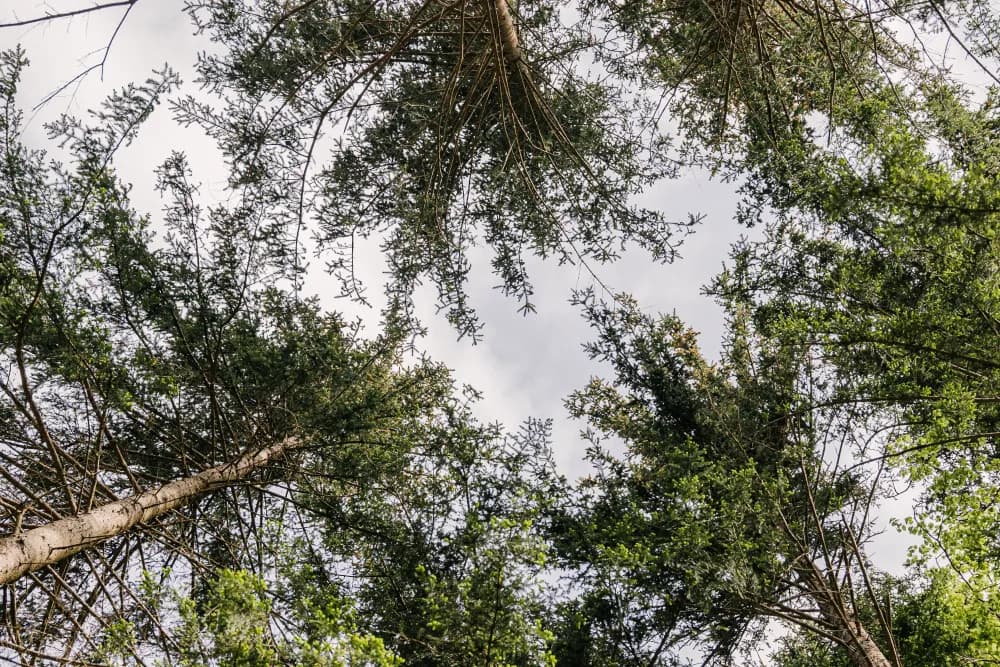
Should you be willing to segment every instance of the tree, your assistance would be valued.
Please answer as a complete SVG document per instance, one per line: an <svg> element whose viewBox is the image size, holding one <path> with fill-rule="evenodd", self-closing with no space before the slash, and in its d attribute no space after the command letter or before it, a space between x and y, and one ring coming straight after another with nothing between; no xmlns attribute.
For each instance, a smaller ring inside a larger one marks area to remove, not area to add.
<svg viewBox="0 0 1000 667"><path fill-rule="evenodd" d="M633 84L669 94L669 105L681 130L691 141L686 159L702 160L737 177L748 168L742 159L748 144L781 155L785 138L805 136L824 124L831 133L841 122L841 109L860 99L879 96L885 87L905 95L930 80L960 81L954 70L966 67L996 83L998 51L994 36L1000 17L989 3L855 2L848 0L821 0L810 3L780 1L754 4L740 1L715 0L699 3L649 3L632 0L589 0L585 5L597 28L616 33L597 50L605 65ZM933 47L936 32L947 34L946 49L954 47L968 58L957 67Z"/></svg>
<svg viewBox="0 0 1000 667"><path fill-rule="evenodd" d="M742 223L767 227L764 242L743 244L712 291L751 319L754 332L772 345L788 345L811 357L828 383L827 404L846 406L867 415L869 446L850 464L855 471L890 466L924 490L920 510L906 524L927 539L918 555L925 562L944 553L953 568L986 581L995 580L997 519L995 449L997 377L993 342L997 334L995 249L998 169L995 140L997 87L992 85L980 103L952 73L919 64L929 54L906 47L876 17L872 4L850 11L849 3L690 6L619 3L607 15L647 66L645 84L681 91L674 104L683 125L708 152L707 161L745 184ZM896 4L885 9L910 25L916 35L928 29L944 31L993 82L999 53L989 31L997 22L994 6Z"/></svg>
<svg viewBox="0 0 1000 667"><path fill-rule="evenodd" d="M222 105L191 96L175 104L180 122L200 125L218 141L232 168L231 187L249 197L247 205L268 210L290 256L302 252L297 239L311 228L331 272L341 279L346 294L362 297L352 271L357 242L379 236L390 268L390 317L412 321L410 294L428 276L438 288L439 306L463 335L475 335L478 325L464 293L471 246L490 245L501 290L518 298L525 312L533 308L524 257L530 253L570 262L613 259L625 242L637 242L659 260L672 259L677 228L658 213L633 206L630 197L668 171L667 155L660 153L656 127L645 126L648 103L623 88L585 76L580 64L594 37L564 24L557 3L533 0L512 6L507 1L443 2L306 2L293 6L268 0L190 2L187 9L200 29L209 32L221 53L200 59L202 83Z"/></svg>
<svg viewBox="0 0 1000 667"><path fill-rule="evenodd" d="M544 641L530 639L540 627L531 622L534 542L513 546L532 510L532 477L500 455L515 444L544 470L545 444L537 431L518 440L473 422L466 399L456 394L447 370L424 359L403 360L408 331L388 329L375 339L274 283L285 258L268 252L272 238L245 206L199 209L184 158L174 154L158 172L167 202L164 237L155 237L150 222L130 208L126 189L112 171L111 159L176 80L171 72L112 95L90 125L65 117L49 129L72 155L67 167L21 146L13 94L24 60L20 52L6 52L2 58L3 146L0 198L3 279L0 294L0 341L5 367L0 482L8 535L0 544L4 574L3 657L69 662L99 650L108 634L134 625L168 656L177 656L177 637L136 592L137 581L152 575L202 601L225 570L291 581L307 566L336 582L345 569L374 592L388 571L410 579L411 588L392 592L392 604L415 605L477 571L496 585L463 592L478 621L456 625L434 652L463 663L462 631L472 636L483 618L497 618L497 633L481 644L499 656L515 651L526 660L544 661ZM454 531L460 547L447 565L433 563L427 553ZM282 575L280 546L297 541L308 557ZM377 569L359 556L376 544L384 545ZM293 616L288 630L307 634L309 620ZM490 482L506 465L511 471L500 489ZM425 622L409 617L412 628L423 629L435 619L428 610ZM375 593L369 618L386 613ZM400 644L394 627L380 627ZM267 625L283 626L279 615Z"/></svg>
<svg viewBox="0 0 1000 667"><path fill-rule="evenodd" d="M0 494L13 534L0 547L17 572L45 566L5 588L7 645L24 661L157 656L169 661L306 661L304 648L371 636L377 660L425 664L664 664L685 644L704 645L706 661L728 661L774 617L802 627L812 657L882 667L907 655L877 588L864 548L888 466L926 486L925 511L913 523L958 571L990 584L996 572L996 266L996 91L977 109L946 74L931 69L882 16L958 35L978 64L995 57L992 10L967 3L584 3L592 22L568 30L555 3L210 0L187 3L188 13L220 49L200 60L202 82L215 99L187 97L171 104L180 122L198 124L216 139L230 169L229 204L202 209L184 155L173 155L159 170L166 236L134 211L110 161L176 79L170 72L114 95L91 126L65 117L50 128L72 155L66 168L20 146L13 97L21 54L4 56L4 159L0 182L0 342L11 371L3 383ZM675 227L629 201L638 190L673 168L650 92L681 93L669 104L684 138L679 157L745 180L744 223L773 222L765 244L745 244L714 288L731 314L728 352L717 367L706 363L677 319L644 317L623 298L620 310L586 306L600 337L591 352L616 372L572 397L570 411L628 447L624 460L593 449L598 475L570 496L545 464L545 429L532 425L518 437L475 423L444 370L426 361L404 364L402 351L415 332L411 291L429 276L459 333L476 336L478 324L464 294L471 246L489 243L502 287L531 309L526 253L582 262L610 259L630 240L664 260L673 257ZM363 298L352 273L355 240L381 235L391 271L385 332L374 340L298 295L309 232L348 295ZM580 589L549 609L539 590L549 538ZM166 611L131 592L128 584L165 566L178 603ZM74 527L64 561L23 550ZM584 77L578 64L594 56L613 76ZM365 621L326 624L342 603ZM135 509L111 531L95 519Z"/></svg>
<svg viewBox="0 0 1000 667"><path fill-rule="evenodd" d="M994 559L998 507L995 503L998 364L995 351L998 282L995 264L1000 162L992 135L997 123L995 88L979 108L969 107L962 89L935 83L901 109L898 95L886 90L880 98L858 101L845 117L836 145L827 150L805 142L789 142L780 155L758 155L759 168L748 184L748 218L758 220L770 210L776 218L763 245L748 244L738 252L732 270L718 282L717 290L745 304L766 336L810 346L836 374L839 400L876 406L883 413L884 448L871 456L896 466L924 489L924 510L910 526L931 538L926 555L943 548L962 571L981 571L983 561ZM919 127L911 123L916 112L923 116Z"/></svg>
<svg viewBox="0 0 1000 667"><path fill-rule="evenodd" d="M863 414L819 407L826 382L801 349L760 339L742 316L733 312L731 344L722 363L713 367L699 355L693 333L674 318L653 319L633 307L612 309L588 299L586 311L599 336L589 351L615 369L612 381L595 380L568 400L570 413L587 419L597 474L585 483L575 509L555 514L551 531L565 566L578 567L585 592L574 612L586 616L590 630L576 640L590 643L592 653L616 656L599 664L673 664L677 647L702 646L706 664L729 664L737 650L759 638L767 618L789 622L842 647L855 667L886 667L899 663L895 650L883 652L874 636L887 625L884 615L872 626L863 625L852 591L855 581L870 585L869 563L863 546L869 534L872 503L881 481L877 476L853 473L843 464L854 451L853 431L863 424ZM623 458L614 458L595 445L606 437L621 439L627 447Z"/></svg>
<svg viewBox="0 0 1000 667"><path fill-rule="evenodd" d="M886 579L879 584L879 598L886 601L886 608L891 609L893 630L899 645L903 663L909 667L956 667L963 665L995 662L1000 646L1000 621L997 616L995 591L991 581L978 579L962 580L949 570L931 570L919 587L912 581ZM799 635L788 639L784 647L774 656L777 667L817 665L824 667L841 667L849 664L842 650L817 638ZM863 610L866 616L872 617L872 610Z"/></svg>
<svg viewBox="0 0 1000 667"><path fill-rule="evenodd" d="M309 638L275 637L270 626L273 621L274 606L264 579L242 571L221 570L209 584L200 601L164 586L148 576L143 582L140 594L157 616L176 615L174 645L170 653L157 655L159 660L173 660L185 667L199 665L238 665L242 667L268 667L275 664L317 667L353 666L380 667L399 667L403 660L387 649L379 638L358 631L353 611L348 600L328 596L323 607L309 609L309 623L316 628ZM149 651L147 640L148 618L135 622L121 618L106 625L100 642L87 658L99 664L126 665L141 663L140 656Z"/></svg>

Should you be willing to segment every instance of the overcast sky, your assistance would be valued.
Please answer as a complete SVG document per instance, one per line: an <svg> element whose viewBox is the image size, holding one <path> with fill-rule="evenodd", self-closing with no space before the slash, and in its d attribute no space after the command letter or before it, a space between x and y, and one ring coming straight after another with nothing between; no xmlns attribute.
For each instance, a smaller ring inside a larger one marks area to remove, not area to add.
<svg viewBox="0 0 1000 667"><path fill-rule="evenodd" d="M478 345L456 340L455 330L434 313L434 297L429 289L418 295L418 310L431 332L423 346L434 357L452 367L459 381L473 385L486 395L477 412L484 418L501 421L511 429L528 416L554 419L553 442L560 470L572 478L587 472L578 424L567 420L561 401L602 370L587 359L580 346L590 338L588 327L568 300L572 289L590 286L593 278L579 267L557 265L553 262L531 262L531 277L535 284L537 313L525 317L517 314L517 302L496 293L487 252L474 253L470 288L472 301L485 324L484 341ZM0 31L0 47L22 44L33 64L24 76L19 98L26 117L25 140L31 147L46 147L43 123L64 112L82 115L114 88L146 78L152 70L168 62L186 81L181 93L194 91L192 67L198 50L211 47L203 38L194 36L179 0L151 0L137 3L113 43L102 74L96 70L34 113L31 109L55 89L89 65L99 61L121 15L121 10L108 10L66 20ZM632 293L647 312L674 312L700 333L701 346L710 358L717 358L723 325L720 309L700 290L722 267L731 244L746 232L732 222L736 203L734 186L712 181L702 172L690 172L679 180L662 183L643 199L679 221L691 213L703 214L703 223L681 248L682 259L670 265L653 265L642 252L633 252L614 265L592 265L604 283L614 290ZM207 200L224 197L225 172L215 157L212 144L195 130L177 128L163 106L140 132L138 141L115 159L122 179L133 185L133 204L139 211L152 213L154 218L163 204L153 190L154 168L175 149L187 152ZM47 11L62 11L94 4L82 1L38 3L33 0L0 0L0 21L31 18ZM382 260L376 247L368 247L360 270L372 297L381 296ZM879 542L880 565L896 568L900 565L904 541L892 533ZM327 282L319 271L310 280L307 287L323 296ZM357 314L358 307L326 298L329 307ZM378 324L378 298L368 314L373 327ZM909 514L905 500L892 509ZM331 295L339 288L329 285Z"/></svg>
<svg viewBox="0 0 1000 667"><path fill-rule="evenodd" d="M530 274L536 286L537 313L523 317L517 313L518 302L504 297L491 288L498 281L490 271L487 251L474 252L470 292L485 327L485 339L478 345L456 340L456 332L434 312L434 295L429 287L418 295L419 312L431 331L424 345L433 357L451 365L459 379L485 392L481 414L514 425L527 416L552 418L564 423L557 425L556 445L561 468L570 475L582 470L575 426L565 423L562 399L598 371L580 350L590 333L578 310L567 303L572 289L593 285L593 278L579 266L558 266L555 262L533 261ZM138 2L114 41L102 74L96 70L34 113L30 110L57 87L99 59L123 12L115 9L31 27L8 29L0 33L0 45L22 44L32 64L23 79L19 99L26 116L25 141L36 148L46 146L42 124L62 112L82 115L114 88L143 79L166 62L179 71L185 82L182 92L193 92L195 53L211 46L203 37L195 37L178 0ZM649 312L675 312L699 332L707 354L716 357L722 324L720 309L699 291L720 268L731 244L743 232L731 221L735 203L732 186L708 180L702 172L692 172L680 180L663 183L650 192L644 201L665 211L671 219L684 220L689 212L705 214L704 224L682 246L682 259L668 266L655 265L639 250L610 265L590 265L610 289L632 293ZM222 197L225 173L215 159L212 144L195 129L183 130L172 123L168 109L161 107L140 133L138 141L115 159L122 178L133 185L133 203L139 211L156 212L163 204L153 189L153 170L173 149L186 151L194 164L194 179L203 183L202 192L209 199ZM0 0L0 20L23 19L93 3ZM377 322L383 263L374 241L362 250L361 273L376 304L369 312L373 327ZM329 279L317 269L306 288L322 294ZM330 299L330 308L360 312L355 306Z"/></svg>

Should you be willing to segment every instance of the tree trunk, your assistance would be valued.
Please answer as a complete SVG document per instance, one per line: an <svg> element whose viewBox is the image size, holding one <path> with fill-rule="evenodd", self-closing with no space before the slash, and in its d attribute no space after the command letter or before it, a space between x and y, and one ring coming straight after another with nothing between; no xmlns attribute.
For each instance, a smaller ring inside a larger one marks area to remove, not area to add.
<svg viewBox="0 0 1000 667"><path fill-rule="evenodd" d="M889 660L867 630L861 623L852 607L847 604L839 590L831 588L818 573L813 573L806 577L811 595L817 603L824 623L832 629L833 633L843 644L853 667L898 667Z"/></svg>
<svg viewBox="0 0 1000 667"><path fill-rule="evenodd" d="M195 475L168 483L156 489L110 503L78 516L65 518L4 538L0 539L0 584L10 583L25 574L56 563L83 550L90 548L179 507L206 493L229 486L244 479L270 462L280 459L298 444L297 438L290 437L266 448L246 453L230 463L207 469Z"/></svg>
<svg viewBox="0 0 1000 667"><path fill-rule="evenodd" d="M845 621L842 628L838 630L838 634L845 643L845 647L852 664L856 667L895 667L889 660L865 628L856 619L852 613L850 618Z"/></svg>
<svg viewBox="0 0 1000 667"><path fill-rule="evenodd" d="M509 11L508 0L493 0L493 10L496 17L498 34L506 60L512 64L518 65L523 62L517 31L514 25L513 19Z"/></svg>

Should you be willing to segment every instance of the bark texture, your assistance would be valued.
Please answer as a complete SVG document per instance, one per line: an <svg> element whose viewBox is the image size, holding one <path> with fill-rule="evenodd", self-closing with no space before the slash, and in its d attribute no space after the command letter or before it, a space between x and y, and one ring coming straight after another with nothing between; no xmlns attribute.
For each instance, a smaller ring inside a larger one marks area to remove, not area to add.
<svg viewBox="0 0 1000 667"><path fill-rule="evenodd" d="M868 632L855 618L847 618L843 624L839 634L846 647L847 652L852 663L856 667L896 667L884 654L881 649Z"/></svg>
<svg viewBox="0 0 1000 667"><path fill-rule="evenodd" d="M508 0L493 0L494 8L500 40L502 45L505 58L511 63L514 64L522 62L522 55L517 33L512 16L509 11Z"/></svg>
<svg viewBox="0 0 1000 667"><path fill-rule="evenodd" d="M490 14L494 32L494 37L499 41L505 62L514 69L528 87L534 87L531 71L527 63L524 59L516 26L508 4L508 0L484 0L487 10Z"/></svg>
<svg viewBox="0 0 1000 667"><path fill-rule="evenodd" d="M297 445L297 438L290 437L268 447L244 454L230 463L207 469L193 476L173 481L152 490L104 505L81 515L61 519L0 540L0 585L12 582L25 574L53 564L177 508L206 493L229 486L246 478L253 472L282 457Z"/></svg>
<svg viewBox="0 0 1000 667"><path fill-rule="evenodd" d="M896 667L896 663L890 661L859 619L851 606L847 604L838 590L829 586L820 574L814 573L807 579L812 596L817 603L824 622L829 627L834 629L834 633L844 646L852 665L856 667Z"/></svg>

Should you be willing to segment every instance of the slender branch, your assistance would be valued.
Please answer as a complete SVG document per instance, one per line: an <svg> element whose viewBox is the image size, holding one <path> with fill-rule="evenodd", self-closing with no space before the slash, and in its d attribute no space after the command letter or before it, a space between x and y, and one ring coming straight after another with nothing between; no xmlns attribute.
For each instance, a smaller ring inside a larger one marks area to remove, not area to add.
<svg viewBox="0 0 1000 667"><path fill-rule="evenodd" d="M130 8L139 0L120 0L120 1L101 4L85 8L62 12L50 13L30 19L10 22L0 23L0 29L4 28L21 27L45 22L73 17L116 7L128 6Z"/></svg>
<svg viewBox="0 0 1000 667"><path fill-rule="evenodd" d="M128 6L117 23L107 43L103 49L103 53L100 61L86 68L43 97L31 110L36 111L66 90L75 83L81 81L94 70L100 70L100 77L103 81L105 67L113 44L135 4L139 0L126 0L126 1L103 5L85 11L92 11L96 9L104 9L119 6ZM54 15L40 20L50 20L54 18L62 18L64 15ZM0 24L0 28L6 27Z"/></svg>
<svg viewBox="0 0 1000 667"><path fill-rule="evenodd" d="M961 442L966 442L983 438L992 438L1000 436L1000 431L988 431L964 436L960 436L920 443L900 450L888 452L872 458L864 460L845 469L842 474L845 474L869 464L903 456L922 450L934 447Z"/></svg>

